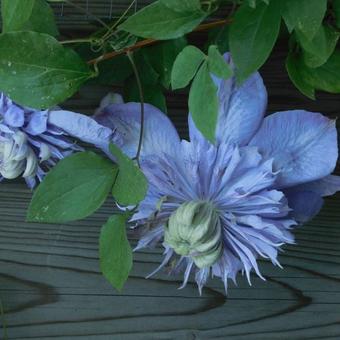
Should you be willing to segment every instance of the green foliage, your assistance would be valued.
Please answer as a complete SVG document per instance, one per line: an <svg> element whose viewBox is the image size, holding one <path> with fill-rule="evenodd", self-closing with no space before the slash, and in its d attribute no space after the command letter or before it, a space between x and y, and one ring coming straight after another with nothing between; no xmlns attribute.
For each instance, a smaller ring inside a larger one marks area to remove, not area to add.
<svg viewBox="0 0 340 340"><path fill-rule="evenodd" d="M0 35L0 89L9 95L20 104L38 108L48 108L63 101L72 95L77 91L81 84L91 77L92 73L89 68L73 50L64 47L59 42L49 35L33 32L11 32Z"/></svg>
<svg viewBox="0 0 340 340"><path fill-rule="evenodd" d="M283 5L282 14L285 22L289 31L291 32L295 29L305 35L306 39L311 40L315 35L318 31L322 23L327 7L327 0L286 0L282 1Z"/></svg>
<svg viewBox="0 0 340 340"><path fill-rule="evenodd" d="M59 223L67 222L82 219L94 213L104 202L113 185L117 172L116 167L108 160L92 152L81 152L68 157L60 161L47 175L35 191L28 211L27 220L34 222Z"/></svg>
<svg viewBox="0 0 340 340"><path fill-rule="evenodd" d="M232 71L230 67L226 62L223 57L218 50L218 47L214 45L209 46L208 55L208 61L209 71L218 77L223 79L227 79L232 76Z"/></svg>
<svg viewBox="0 0 340 340"><path fill-rule="evenodd" d="M303 94L312 99L316 98L315 97L315 92L313 86L308 83L304 77L302 70L307 67L303 62L302 58L298 58L292 53L290 53L287 58L286 63L286 68L289 76L291 80L294 84Z"/></svg>
<svg viewBox="0 0 340 340"><path fill-rule="evenodd" d="M167 7L175 11L180 12L187 12L194 11L192 12L200 11L201 7L200 0L160 0L161 3Z"/></svg>
<svg viewBox="0 0 340 340"><path fill-rule="evenodd" d="M228 25L226 25L221 28L216 28L210 31L209 34L207 46L209 47L211 45L216 45L221 53L225 53L225 52L229 51L229 32L230 30Z"/></svg>
<svg viewBox="0 0 340 340"><path fill-rule="evenodd" d="M156 107L162 111L162 112L167 113L166 99L163 93L161 86L157 83L153 84L143 84L142 86L143 92L144 102L152 105ZM140 102L140 95L137 83L135 77L131 75L124 84L124 92L123 94L125 102Z"/></svg>
<svg viewBox="0 0 340 340"><path fill-rule="evenodd" d="M126 55L120 55L115 58L111 59L101 62L98 66L99 73L98 77L93 80L98 83L104 85L119 85L123 84L126 79L133 75L133 71L130 63Z"/></svg>
<svg viewBox="0 0 340 340"><path fill-rule="evenodd" d="M189 109L193 119L197 127L210 142L214 143L218 111L218 105L217 88L210 75L207 62L204 62L200 68L191 86L189 97Z"/></svg>
<svg viewBox="0 0 340 340"><path fill-rule="evenodd" d="M121 291L127 279L132 267L132 251L126 235L126 227L127 217L124 215L114 215L104 224L101 230L99 244L100 269L105 277L117 290Z"/></svg>
<svg viewBox="0 0 340 340"><path fill-rule="evenodd" d="M300 43L304 51L304 60L307 66L312 67L316 67L320 66L326 62L333 52L336 46L340 33L328 26L322 25L324 26L320 26L319 30L311 40L307 39L304 35L297 31L297 36Z"/></svg>
<svg viewBox="0 0 340 340"><path fill-rule="evenodd" d="M3 27L3 32L18 31L34 31L48 34L54 36L58 36L58 30L55 22L53 13L50 7L45 0L1 0L1 7Z"/></svg>
<svg viewBox="0 0 340 340"><path fill-rule="evenodd" d="M194 46L191 45L184 48L181 53L179 53L174 63L171 75L171 79L172 89L177 89L182 88L187 86L195 75L199 67L205 58L204 53Z"/></svg>
<svg viewBox="0 0 340 340"><path fill-rule="evenodd" d="M145 49L134 54L134 61L136 65L139 75L142 87L143 92L144 102L155 106L161 110L166 113L167 111L166 102L165 97L163 93L162 78L162 74L158 73L154 68L158 66L154 62L152 58L149 58L149 53L147 53ZM135 75L132 73L129 78L126 79L124 83L124 100L127 102L140 102L140 95L138 86ZM160 72L163 70L159 70Z"/></svg>
<svg viewBox="0 0 340 340"><path fill-rule="evenodd" d="M243 4L237 11L230 30L230 48L234 62L237 68L236 74L239 81L242 82L260 67L266 60L269 56L278 36L281 22L281 4L280 0L271 0L269 5L262 2L257 5L255 9Z"/></svg>
<svg viewBox="0 0 340 340"><path fill-rule="evenodd" d="M232 71L219 51L217 45L211 45L208 49L208 57L197 48L191 45L184 48L182 52L177 57L174 64L171 77L172 88L176 89L185 87L193 80L189 95L189 109L193 119L197 127L207 139L213 143L215 139L215 134L218 111L218 104L217 87L214 83L210 74L211 73L221 78L226 79L232 76Z"/></svg>
<svg viewBox="0 0 340 340"><path fill-rule="evenodd" d="M115 158L119 166L119 170L112 191L112 193L118 204L125 206L133 205L137 205L146 195L148 186L147 181L144 175L135 163L127 156L116 146L114 144L110 144L110 151Z"/></svg>
<svg viewBox="0 0 340 340"><path fill-rule="evenodd" d="M178 55L183 49L187 44L187 40L183 37L177 39L166 41L153 46L149 47L144 50L144 54L152 67L159 75L159 80L162 85L167 89L169 89L171 80L171 74L174 62Z"/></svg>
<svg viewBox="0 0 340 340"><path fill-rule="evenodd" d="M171 1L159 0L145 7L129 18L122 24L118 27L121 29L141 37L148 38L158 39L162 40L178 38L191 31L201 22L207 17L208 13L204 12L201 8L197 8L197 0ZM183 3L182 4L178 6L179 3Z"/></svg>
<svg viewBox="0 0 340 340"><path fill-rule="evenodd" d="M340 51L336 50L326 63L319 67L315 68L311 68L306 65L301 55L297 55L292 52L289 55L286 62L287 71L292 81L301 92L312 99L315 99L315 90L320 90L332 93L340 93Z"/></svg>

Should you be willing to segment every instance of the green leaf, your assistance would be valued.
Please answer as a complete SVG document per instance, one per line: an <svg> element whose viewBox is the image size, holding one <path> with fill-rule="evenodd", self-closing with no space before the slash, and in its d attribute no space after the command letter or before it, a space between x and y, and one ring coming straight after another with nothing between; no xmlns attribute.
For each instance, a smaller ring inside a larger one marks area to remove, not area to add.
<svg viewBox="0 0 340 340"><path fill-rule="evenodd" d="M53 12L48 4L45 0L2 0L1 5L3 28L4 33L12 31L34 31L51 35L56 37L59 33L55 21Z"/></svg>
<svg viewBox="0 0 340 340"><path fill-rule="evenodd" d="M139 76L143 85L155 85L159 83L159 80L160 76L148 59L145 54L143 50L141 50L134 54L134 59L136 66L138 70Z"/></svg>
<svg viewBox="0 0 340 340"><path fill-rule="evenodd" d="M199 67L203 61L206 57L204 53L194 46L191 45L184 48L181 53L179 53L174 63L171 75L171 82L173 90L181 88L186 87L195 75Z"/></svg>
<svg viewBox="0 0 340 340"><path fill-rule="evenodd" d="M99 247L100 267L104 276L117 290L121 291L125 283L132 268L133 262L132 250L127 238L126 231L126 216L122 215L113 215L103 226L100 234Z"/></svg>
<svg viewBox="0 0 340 340"><path fill-rule="evenodd" d="M93 84L110 85L122 85L124 81L128 78L133 74L133 70L130 62L126 54L122 54L110 59L104 60L97 64L99 73L97 77L91 79L89 83ZM100 51L93 51L93 46L89 43L79 43L81 44L75 45L74 49L81 58L85 61L100 57L101 53Z"/></svg>
<svg viewBox="0 0 340 340"><path fill-rule="evenodd" d="M212 44L209 48L208 53L208 61L209 71L218 77L223 79L227 79L231 77L232 75L232 71L229 65L224 59L223 57L218 50L217 46L213 45Z"/></svg>
<svg viewBox="0 0 340 340"><path fill-rule="evenodd" d="M27 220L35 222L61 223L78 220L87 217L96 211L104 202L113 185L117 172L116 167L108 160L92 152L81 152L68 157L62 160L53 168L48 173L44 179L35 191L28 210Z"/></svg>
<svg viewBox="0 0 340 340"><path fill-rule="evenodd" d="M162 40L178 38L191 31L205 19L208 14L201 10L191 11L176 11L168 7L160 0L145 7L127 19L124 23L119 26L119 29L124 30L140 37L157 39Z"/></svg>
<svg viewBox="0 0 340 340"><path fill-rule="evenodd" d="M171 73L175 60L178 55L183 49L187 44L186 38L182 37L177 39L166 41L144 49L144 54L146 58L159 75L160 79L159 80L164 87L168 89L170 85L171 79Z"/></svg>
<svg viewBox="0 0 340 340"><path fill-rule="evenodd" d="M303 62L302 59L296 58L293 53L289 53L286 62L286 68L289 76L294 85L299 89L301 93L312 99L315 99L315 94L314 87L309 84L304 77L303 73L301 72L302 68L306 67Z"/></svg>
<svg viewBox="0 0 340 340"><path fill-rule="evenodd" d="M306 39L312 39L318 31L322 23L325 14L327 9L327 0L284 0L283 3L282 15L288 29L291 33L295 29L299 31L305 35Z"/></svg>
<svg viewBox="0 0 340 340"><path fill-rule="evenodd" d="M290 71L289 74L294 84L298 87L300 91L308 96L313 99L315 90L320 90L335 94L340 93L340 50L336 50L324 65L316 68L311 68L304 64L303 58L300 56L289 55L287 62L294 63L295 67L295 74L293 74L293 80ZM303 80L302 89L300 84L302 83L296 84L296 78L298 77ZM287 68L289 72L289 68L287 67Z"/></svg>
<svg viewBox="0 0 340 340"><path fill-rule="evenodd" d="M229 25L226 25L221 28L216 28L212 30L209 31L209 35L208 42L207 46L214 45L216 45L222 54L228 51L229 51Z"/></svg>
<svg viewBox="0 0 340 340"><path fill-rule="evenodd" d="M98 77L94 79L97 83L104 85L117 85L121 84L129 77L133 74L133 71L130 64L129 60L126 55L122 55L99 63L98 65L99 73Z"/></svg>
<svg viewBox="0 0 340 340"><path fill-rule="evenodd" d="M208 140L214 143L215 139L215 133L217 121L218 109L218 105L217 88L210 75L207 62L204 62L193 81L190 91L189 98L189 109L196 126Z"/></svg>
<svg viewBox="0 0 340 340"><path fill-rule="evenodd" d="M258 3L259 2L261 1L267 4L269 4L269 0L246 0L246 1L250 7L255 8Z"/></svg>
<svg viewBox="0 0 340 340"><path fill-rule="evenodd" d="M55 39L49 35L33 32L11 32L0 35L0 90L4 92L20 104L36 108L47 108L57 104L63 101L75 93L82 83L94 75L86 64L73 50L64 47Z"/></svg>
<svg viewBox="0 0 340 340"><path fill-rule="evenodd" d="M157 84L153 85L143 84L142 87L143 88L144 102L152 105L160 109L162 112L167 113L166 99L162 91L161 86ZM140 96L138 86L136 80L134 76L132 76L125 82L124 91L124 102L140 102Z"/></svg>
<svg viewBox="0 0 340 340"><path fill-rule="evenodd" d="M146 179L144 175L140 169L135 165L134 161L127 156L117 147L113 144L110 144L110 151L116 159L119 166L119 171L115 182L113 188L112 193L118 204L125 206L132 205L136 205L143 200L147 192L148 184Z"/></svg>
<svg viewBox="0 0 340 340"><path fill-rule="evenodd" d="M316 67L320 66L326 62L333 52L336 46L337 42L339 38L339 33L335 31L335 30L328 26L320 26L319 32L317 32L312 40L306 39L304 34L297 32L297 36L300 43L304 50L304 59L307 66L312 67Z"/></svg>
<svg viewBox="0 0 340 340"><path fill-rule="evenodd" d="M198 11L201 10L201 5L199 0L160 0L160 2L169 8L175 11L182 12Z"/></svg>
<svg viewBox="0 0 340 340"><path fill-rule="evenodd" d="M235 15L234 21L231 26L230 31L230 47L234 62L237 68L237 78L240 83L247 78L260 67L262 66L270 54L278 36L280 28L281 18L281 2L278 0L272 0L268 5L261 3L254 9L244 4L238 10Z"/></svg>
<svg viewBox="0 0 340 340"><path fill-rule="evenodd" d="M320 90L335 94L340 93L340 51L336 50L326 63L321 66L317 68L311 68L305 67L302 71L306 80L317 90Z"/></svg>

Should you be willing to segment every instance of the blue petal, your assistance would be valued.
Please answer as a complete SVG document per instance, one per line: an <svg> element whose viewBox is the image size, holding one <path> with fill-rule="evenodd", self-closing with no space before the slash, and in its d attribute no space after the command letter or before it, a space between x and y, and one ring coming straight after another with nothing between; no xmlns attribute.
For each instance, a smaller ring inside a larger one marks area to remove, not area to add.
<svg viewBox="0 0 340 340"><path fill-rule="evenodd" d="M340 176L330 175L318 180L302 184L291 188L294 190L299 191L310 191L318 194L323 197L332 195L339 191L340 191Z"/></svg>
<svg viewBox="0 0 340 340"><path fill-rule="evenodd" d="M334 170L338 156L337 137L337 132L335 126L335 122L319 114L300 110L275 113L265 118L261 127L249 144L259 147L260 152L266 157L270 158L274 158L274 170L279 171L277 183L279 187L283 188L319 179L328 175Z"/></svg>
<svg viewBox="0 0 340 340"><path fill-rule="evenodd" d="M128 103L124 104L113 104L103 109L96 115L95 119L101 124L117 132L119 136L123 139L122 148L125 153L131 157L136 155L140 135L141 107L139 103ZM144 120L144 135L142 147L142 157L153 154L158 155L162 153L175 154L180 144L180 140L176 129L166 115L156 108L146 103L144 106L145 113Z"/></svg>
<svg viewBox="0 0 340 340"><path fill-rule="evenodd" d="M297 221L302 223L306 222L311 219L318 214L323 204L323 200L320 195L310 191L293 191L293 190L285 193L288 200L289 207L294 210L290 213Z"/></svg>
<svg viewBox="0 0 340 340"><path fill-rule="evenodd" d="M34 136L44 133L47 129L47 127L48 111L37 111L32 113L28 124L26 128L25 127L25 131Z"/></svg>
<svg viewBox="0 0 340 340"><path fill-rule="evenodd" d="M261 77L258 73L254 73L240 86L237 85L234 77L225 80L214 77L215 84L218 86L219 108L218 119L216 133L216 141L220 143L228 141L241 145L246 145L257 130L262 122L267 103L267 93ZM192 140L196 138L200 139L204 137L200 134L189 115L189 125L190 137ZM225 54L226 61L232 64L232 62L229 54Z"/></svg>
<svg viewBox="0 0 340 340"><path fill-rule="evenodd" d="M49 111L48 123L63 130L67 134L80 140L84 142L93 144L102 149L106 151L109 143L113 138L113 134L112 130L97 123L93 118L77 113L69 111L60 110L56 111Z"/></svg>
<svg viewBox="0 0 340 340"><path fill-rule="evenodd" d="M3 116L4 120L4 122L10 126L15 127L19 127L23 126L25 114L23 109L19 107L14 104L11 104L5 111L1 112Z"/></svg>

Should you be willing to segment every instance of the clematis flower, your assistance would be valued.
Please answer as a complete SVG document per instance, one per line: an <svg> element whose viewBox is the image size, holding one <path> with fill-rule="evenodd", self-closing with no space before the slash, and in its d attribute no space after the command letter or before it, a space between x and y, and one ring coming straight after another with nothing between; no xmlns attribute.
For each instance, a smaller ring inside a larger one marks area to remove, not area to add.
<svg viewBox="0 0 340 340"><path fill-rule="evenodd" d="M22 107L16 104L4 94L0 93L0 180L4 178L9 179L14 179L22 175L30 188L34 187L37 179L41 181L46 172L55 165L57 161L76 151L83 150L70 137L74 137L86 142L91 143L103 149L114 139L112 130L104 127L100 125L91 118L81 114L58 109L42 111Z"/></svg>
<svg viewBox="0 0 340 340"><path fill-rule="evenodd" d="M279 267L278 254L283 244L294 244L293 227L312 218L321 209L323 196L331 195L340 189L340 178L332 175L338 157L337 134L335 122L317 113L298 110L279 112L264 117L267 103L267 93L260 75L255 73L239 87L233 78L225 80L213 78L218 89L219 109L215 144L211 144L200 133L189 114L190 141L181 140L169 119L161 112L150 105L145 105L145 133L142 148L141 166L149 182L149 190L137 213L131 219L141 236L136 249L155 246L159 241L164 247L164 260L152 275L164 266L171 274L184 273L183 288L187 283L190 273L194 273L200 292L211 275L221 277L226 290L229 278L235 282L238 272L245 273L250 285L250 274L253 270L260 278L264 279L259 269L257 260L264 257ZM123 140L123 149L130 156L135 156L140 125L140 105L135 103L109 105L98 112L96 119L111 129L116 129ZM233 66L230 56L226 54L225 59Z"/></svg>

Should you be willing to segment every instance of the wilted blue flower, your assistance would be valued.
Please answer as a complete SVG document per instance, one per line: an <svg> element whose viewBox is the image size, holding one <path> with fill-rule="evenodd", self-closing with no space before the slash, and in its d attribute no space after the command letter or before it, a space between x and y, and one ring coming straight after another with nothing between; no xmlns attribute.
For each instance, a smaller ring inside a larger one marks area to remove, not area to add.
<svg viewBox="0 0 340 340"><path fill-rule="evenodd" d="M312 218L319 210L322 204L322 196L331 195L340 189L340 178L330 175L335 167L338 155L336 123L320 114L299 110L280 112L264 117L267 101L267 94L260 75L255 73L239 87L234 79L224 80L214 78L219 94L219 111L215 146L202 137L190 116L189 120L190 142L181 140L172 124L164 114L150 105L145 106L145 130L141 166L149 181L149 192L132 219L142 234L137 249L162 242L165 249L163 262L155 272L166 265L171 273L184 272L184 287L192 271L200 291L210 275L220 276L227 290L228 279L235 281L238 272L245 273L250 283L250 273L253 269L259 277L263 278L258 268L257 259L261 257L269 259L274 265L279 265L277 258L280 247L286 243L293 244L294 240L291 230L297 223ZM120 133L124 141L123 148L131 157L135 155L140 125L140 107L138 103L112 104L97 113L97 120ZM227 54L227 62L232 62Z"/></svg>
<svg viewBox="0 0 340 340"><path fill-rule="evenodd" d="M54 166L56 162L74 151L83 149L78 146L67 136L71 136L96 145L102 148L112 139L112 130L104 127L95 122L92 118L76 113L57 109L51 110L41 111L23 107L16 104L4 94L0 93L0 179L6 178L11 179L21 176L24 177L29 187L33 188L36 183L36 179L41 180L47 170Z"/></svg>

